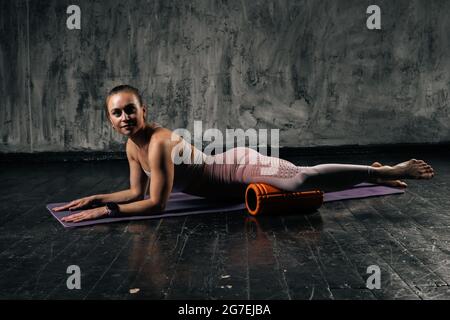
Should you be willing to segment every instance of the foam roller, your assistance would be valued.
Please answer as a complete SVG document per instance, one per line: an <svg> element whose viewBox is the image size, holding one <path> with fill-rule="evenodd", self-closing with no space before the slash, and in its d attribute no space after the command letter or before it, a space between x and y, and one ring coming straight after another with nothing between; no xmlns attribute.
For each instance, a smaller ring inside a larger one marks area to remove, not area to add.
<svg viewBox="0 0 450 320"><path fill-rule="evenodd" d="M246 208L251 215L292 213L296 212L301 213L309 213L318 209L323 203L323 192L318 190L293 192L285 191L264 183L254 183L248 185L245 195Z"/></svg>

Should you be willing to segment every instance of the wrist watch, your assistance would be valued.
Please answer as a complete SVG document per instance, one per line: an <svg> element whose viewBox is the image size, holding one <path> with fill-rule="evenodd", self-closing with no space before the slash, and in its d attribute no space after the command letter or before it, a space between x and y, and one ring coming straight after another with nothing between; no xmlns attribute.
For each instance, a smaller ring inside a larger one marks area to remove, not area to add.
<svg viewBox="0 0 450 320"><path fill-rule="evenodd" d="M107 204L106 202L107 213L108 217L120 217L121 215L118 204L113 202L108 202Z"/></svg>

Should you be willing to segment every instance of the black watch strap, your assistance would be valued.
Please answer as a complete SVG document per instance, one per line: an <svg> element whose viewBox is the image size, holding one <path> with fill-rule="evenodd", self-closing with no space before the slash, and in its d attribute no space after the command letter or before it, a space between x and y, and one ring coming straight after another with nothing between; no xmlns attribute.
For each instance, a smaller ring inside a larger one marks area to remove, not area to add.
<svg viewBox="0 0 450 320"><path fill-rule="evenodd" d="M118 204L113 202L109 202L105 204L108 210L108 216L111 217L120 217L121 215Z"/></svg>

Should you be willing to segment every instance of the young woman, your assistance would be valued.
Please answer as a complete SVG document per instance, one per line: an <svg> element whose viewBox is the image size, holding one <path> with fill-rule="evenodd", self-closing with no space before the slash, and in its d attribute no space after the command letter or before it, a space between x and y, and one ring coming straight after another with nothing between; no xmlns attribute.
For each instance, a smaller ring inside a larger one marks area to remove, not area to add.
<svg viewBox="0 0 450 320"><path fill-rule="evenodd" d="M62 220L68 222L76 222L108 216L120 216L159 213L163 211L172 191L180 191L205 197L226 198L244 198L246 186L250 183L266 183L287 191L297 191L317 189L327 191L340 189L364 182L380 183L398 187L406 187L405 182L396 179L431 179L434 175L433 169L422 160L411 159L391 167L375 162L372 166L344 164L323 164L310 167L297 166L283 159L265 156L250 148L238 147L217 155L206 155L170 130L162 127L155 123L149 124L146 121L147 110L137 89L127 85L121 85L111 90L106 99L106 111L114 130L128 137L126 150L130 171L130 189L108 194L98 194L75 200L66 205L54 209L54 211L87 209ZM150 198L143 199L148 185ZM189 161L176 161L174 157L180 157Z"/></svg>

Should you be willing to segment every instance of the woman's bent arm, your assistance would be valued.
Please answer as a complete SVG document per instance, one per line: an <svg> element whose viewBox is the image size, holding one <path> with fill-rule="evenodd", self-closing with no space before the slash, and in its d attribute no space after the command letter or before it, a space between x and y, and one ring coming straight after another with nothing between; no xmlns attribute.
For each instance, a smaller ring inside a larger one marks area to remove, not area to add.
<svg viewBox="0 0 450 320"><path fill-rule="evenodd" d="M171 147L168 141L162 140L156 140L149 149L149 158L152 175L152 178L150 182L150 199L138 201L132 203L119 205L119 211L124 215L132 215L151 214L160 212L164 210L173 186L174 174L174 165L171 156Z"/></svg>
<svg viewBox="0 0 450 320"><path fill-rule="evenodd" d="M150 199L145 200L137 201L131 203L119 205L119 209L120 213L124 216L141 215L149 215L159 213L163 211L166 206L160 202L156 202Z"/></svg>
<svg viewBox="0 0 450 320"><path fill-rule="evenodd" d="M97 203L101 204L105 204L109 202L123 203L134 202L132 201L142 200L143 198L143 194L140 194L130 189L125 190L112 193L106 194L100 194L94 195L92 196Z"/></svg>
<svg viewBox="0 0 450 320"><path fill-rule="evenodd" d="M148 178L142 173L141 166L137 160L134 154L130 141L127 141L126 148L126 152L129 165L130 175L130 188L126 190L116 192L107 194L100 194L92 196L100 203L103 204L110 202L121 203L127 203L144 199L145 186L147 182Z"/></svg>

